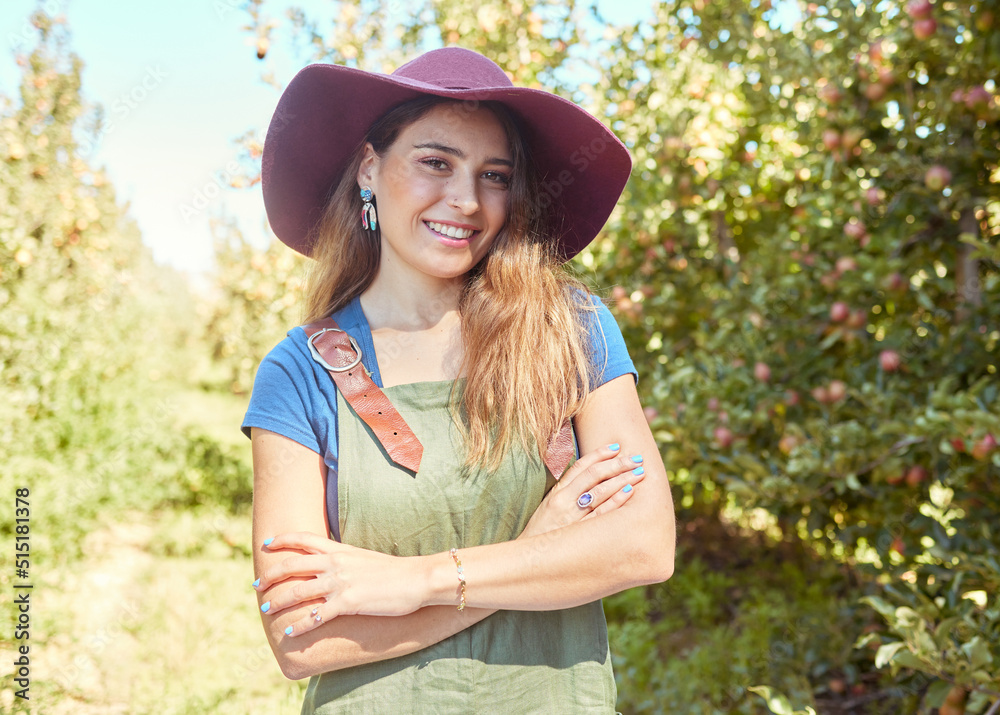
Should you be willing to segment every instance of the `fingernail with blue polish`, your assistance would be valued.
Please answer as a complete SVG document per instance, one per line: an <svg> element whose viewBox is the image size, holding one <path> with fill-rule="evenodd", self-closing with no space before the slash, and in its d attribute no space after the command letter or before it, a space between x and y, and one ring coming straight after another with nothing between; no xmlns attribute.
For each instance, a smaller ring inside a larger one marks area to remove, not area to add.
<svg viewBox="0 0 1000 715"><path fill-rule="evenodd" d="M636 455L631 458L631 460L635 463L640 463L643 461L643 457L640 455Z"/></svg>
<svg viewBox="0 0 1000 715"><path fill-rule="evenodd" d="M292 626L288 626L284 631L286 635L290 635L292 633L293 629L293 627Z"/></svg>
<svg viewBox="0 0 1000 715"><path fill-rule="evenodd" d="M644 468L640 466L632 470L633 474L638 476L644 474Z"/></svg>
<svg viewBox="0 0 1000 715"><path fill-rule="evenodd" d="M618 443L615 443L608 445L608 448L613 451L616 451L620 449L620 444Z"/></svg>
<svg viewBox="0 0 1000 715"><path fill-rule="evenodd" d="M633 488L632 485L627 485L623 488L622 492L627 493L631 492Z"/></svg>
<svg viewBox="0 0 1000 715"><path fill-rule="evenodd" d="M253 587L256 588L260 585L260 578L257 578L252 584Z"/></svg>
<svg viewBox="0 0 1000 715"><path fill-rule="evenodd" d="M269 611L270 607L270 601L264 603L261 607L261 611L265 613Z"/></svg>
<svg viewBox="0 0 1000 715"><path fill-rule="evenodd" d="M264 546L268 546L273 542L274 538L275 537L271 537L271 538L266 539L263 543Z"/></svg>

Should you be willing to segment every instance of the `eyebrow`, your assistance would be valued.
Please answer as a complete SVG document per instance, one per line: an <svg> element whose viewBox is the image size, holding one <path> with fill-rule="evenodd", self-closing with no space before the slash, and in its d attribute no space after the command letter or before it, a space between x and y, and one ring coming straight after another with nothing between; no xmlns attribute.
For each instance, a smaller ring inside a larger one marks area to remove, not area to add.
<svg viewBox="0 0 1000 715"><path fill-rule="evenodd" d="M428 148L446 153L462 159L466 158L465 153L458 148L452 147L434 142L425 142L427 143L415 144L413 148L421 149ZM514 164L511 160L497 157L486 159L487 164L497 164L513 168Z"/></svg>

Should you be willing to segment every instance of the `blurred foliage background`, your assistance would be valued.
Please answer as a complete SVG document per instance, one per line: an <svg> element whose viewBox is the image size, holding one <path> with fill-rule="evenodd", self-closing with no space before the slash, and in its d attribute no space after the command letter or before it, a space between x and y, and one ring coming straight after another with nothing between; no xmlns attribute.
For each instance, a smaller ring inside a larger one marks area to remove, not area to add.
<svg viewBox="0 0 1000 715"><path fill-rule="evenodd" d="M258 58L293 50L303 57L388 72L424 47L456 43L491 55L520 84L552 89L602 117L632 150L636 168L607 230L571 265L615 310L638 369L644 404L674 485L680 526L677 573L670 581L605 599L623 713L988 713L1000 708L1000 471L997 345L1000 340L1000 139L998 2L802 2L782 27L769 0L663 1L634 26L616 27L576 2L332 1L321 18L286 4L250 0L244 16ZM243 585L249 578L250 451L236 430L258 360L297 322L304 263L278 242L259 250L229 223L217 225L217 284L208 296L191 290L182 276L153 263L113 186L77 150L100 126L80 98L80 60L70 52L66 27L37 12L38 46L22 58L21 97L0 97L0 365L0 446L3 488L32 484L35 561L51 579L35 624L37 712L296 712L304 683L286 683L271 660ZM256 183L261 149L248 130L242 187ZM193 599L225 619L192 614L178 600ZM21 708L5 681L0 706ZM1 600L11 597L11 569L4 568ZM12 539L12 514L3 514L0 530Z"/></svg>

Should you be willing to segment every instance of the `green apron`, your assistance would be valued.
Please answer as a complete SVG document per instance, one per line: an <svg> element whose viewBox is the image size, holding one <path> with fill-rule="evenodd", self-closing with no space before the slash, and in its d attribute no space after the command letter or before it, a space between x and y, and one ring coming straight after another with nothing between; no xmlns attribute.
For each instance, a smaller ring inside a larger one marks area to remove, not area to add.
<svg viewBox="0 0 1000 715"><path fill-rule="evenodd" d="M606 623L600 600L574 608L543 612L501 611L440 642L406 656L312 676L301 713L422 715L426 713L501 713L506 714L615 713L616 689L611 666ZM464 448L448 407L452 380L401 385L383 389L425 448L417 476L391 462L374 435L338 392L338 485L339 527L343 543L400 556L424 555L515 539L520 533L554 481L538 455L530 456L518 447L511 451L495 474L463 467ZM468 593L475 593L475 582L468 582Z"/></svg>

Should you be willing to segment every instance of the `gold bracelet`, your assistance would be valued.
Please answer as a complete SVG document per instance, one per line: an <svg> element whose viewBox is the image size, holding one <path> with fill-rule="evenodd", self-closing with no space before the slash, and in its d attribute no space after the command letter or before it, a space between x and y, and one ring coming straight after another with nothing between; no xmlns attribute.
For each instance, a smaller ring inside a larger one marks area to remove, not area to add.
<svg viewBox="0 0 1000 715"><path fill-rule="evenodd" d="M457 573L461 591L460 596L460 603L457 607L457 610L462 611L466 605L466 581L463 572L463 568L456 548L452 547L450 553L457 567Z"/></svg>

